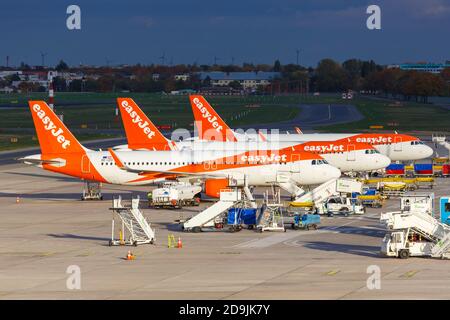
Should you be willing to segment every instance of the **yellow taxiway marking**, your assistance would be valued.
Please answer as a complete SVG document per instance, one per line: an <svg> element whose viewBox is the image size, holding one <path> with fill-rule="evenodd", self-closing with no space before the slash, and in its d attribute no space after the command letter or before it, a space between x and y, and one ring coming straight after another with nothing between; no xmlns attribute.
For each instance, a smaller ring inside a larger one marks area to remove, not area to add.
<svg viewBox="0 0 450 320"><path fill-rule="evenodd" d="M327 272L326 275L332 276L335 275L341 271L339 270L331 270Z"/></svg>
<svg viewBox="0 0 450 320"><path fill-rule="evenodd" d="M401 275L400 277L405 278L410 278L412 277L420 271L418 270L411 270Z"/></svg>
<svg viewBox="0 0 450 320"><path fill-rule="evenodd" d="M44 257L51 256L55 254L55 252L44 252L37 255L40 257Z"/></svg>

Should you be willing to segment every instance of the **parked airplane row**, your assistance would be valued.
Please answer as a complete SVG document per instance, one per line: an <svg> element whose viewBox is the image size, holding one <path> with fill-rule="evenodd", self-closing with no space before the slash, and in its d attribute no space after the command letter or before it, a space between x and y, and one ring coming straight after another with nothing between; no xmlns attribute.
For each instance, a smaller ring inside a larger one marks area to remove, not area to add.
<svg viewBox="0 0 450 320"><path fill-rule="evenodd" d="M393 160L415 160L431 156L433 150L414 137L396 134L282 134L278 136L261 134L243 135L231 130L203 97L194 95L190 99L199 134L197 138L183 141L173 141L166 138L131 98L117 98L128 143L105 151L90 150L82 146L44 101L29 101L29 105L41 149L41 153L19 159L28 164L36 165L44 169L86 180L123 185L145 185L168 179L172 179L203 182L206 195L216 197L221 189L226 188L231 180L237 185L259 186L278 185L296 197L303 192L302 186L320 184L340 176L341 172L366 172L384 168Z"/></svg>

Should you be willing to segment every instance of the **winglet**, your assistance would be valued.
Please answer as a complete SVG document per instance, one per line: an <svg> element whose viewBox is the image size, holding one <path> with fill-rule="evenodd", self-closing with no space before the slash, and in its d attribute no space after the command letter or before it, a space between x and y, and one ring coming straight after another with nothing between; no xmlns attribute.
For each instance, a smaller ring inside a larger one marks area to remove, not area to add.
<svg viewBox="0 0 450 320"><path fill-rule="evenodd" d="M190 95L189 97L194 117L198 132L199 138L203 140L228 141L236 142L237 141L236 137L231 129L223 120L206 100L202 95Z"/></svg>
<svg viewBox="0 0 450 320"><path fill-rule="evenodd" d="M123 169L125 168L124 164L122 162L115 153L112 149L113 148L109 148L108 150L115 162L118 168Z"/></svg>
<svg viewBox="0 0 450 320"><path fill-rule="evenodd" d="M128 143L128 147L131 149L140 149L157 150L161 151L174 149L174 145L169 142L159 130L139 107L132 98L119 98L117 100L117 104L120 112Z"/></svg>

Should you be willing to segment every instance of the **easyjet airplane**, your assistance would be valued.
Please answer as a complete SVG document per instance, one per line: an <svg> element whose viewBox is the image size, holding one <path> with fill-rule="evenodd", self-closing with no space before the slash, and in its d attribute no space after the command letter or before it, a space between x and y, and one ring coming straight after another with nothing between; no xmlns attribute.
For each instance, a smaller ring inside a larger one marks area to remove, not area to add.
<svg viewBox="0 0 450 320"><path fill-rule="evenodd" d="M315 134L285 134L269 135L265 138L269 141L274 140L281 142L287 142L285 141L300 143L308 141L332 141L346 139L350 142L357 143L366 143L371 145L382 154L387 156L393 161L403 161L424 159L433 155L433 149L426 145L416 137L408 135L395 133L368 133L354 134L350 133L346 134L327 134L317 133ZM222 141L242 141L247 139L256 140L261 138L261 134L245 135L240 134L229 128L203 96L199 95L191 95L190 100L196 124L199 123L202 125L198 129L199 135L199 139ZM297 129L297 133L302 132Z"/></svg>
<svg viewBox="0 0 450 320"><path fill-rule="evenodd" d="M281 142L275 141L216 141L194 140L174 142L164 137L158 129L134 101L130 98L117 98L117 103L120 110L128 144L119 146L112 148L116 150L176 150L189 149L197 151L202 151L213 150L217 151L250 150L272 150L285 148L294 146L300 150L319 154L331 164L344 172L350 172L371 171L384 168L389 165L390 159L376 151L370 144L349 142L345 139L335 142L334 141L306 142L302 144L292 141Z"/></svg>
<svg viewBox="0 0 450 320"><path fill-rule="evenodd" d="M159 179L176 178L202 179L210 189L205 192L212 196L217 195L218 188L226 187L229 178L240 181L245 179L248 185L270 185L274 183L281 182L290 186L298 184L302 185L319 184L340 176L340 170L326 163L320 155L290 148L289 149L261 151L257 152L245 151L237 152L180 150L162 151L93 151L82 146L44 101L29 101L29 105L41 149L41 154L37 154L18 159L24 162L51 171L87 180L124 185L144 185L153 183Z"/></svg>

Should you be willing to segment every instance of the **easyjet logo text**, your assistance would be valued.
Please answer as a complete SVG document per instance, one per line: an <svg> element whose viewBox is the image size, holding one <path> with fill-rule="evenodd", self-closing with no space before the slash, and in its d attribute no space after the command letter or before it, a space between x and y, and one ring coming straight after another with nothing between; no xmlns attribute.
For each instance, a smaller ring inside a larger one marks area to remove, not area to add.
<svg viewBox="0 0 450 320"><path fill-rule="evenodd" d="M283 154L284 155L271 154L270 156L268 155L245 155L241 156L241 161L246 162L258 162L262 163L281 162L286 162L287 158L287 155Z"/></svg>
<svg viewBox="0 0 450 320"><path fill-rule="evenodd" d="M389 137L379 136L377 137L360 137L356 138L356 142L366 143L375 144L380 144L391 143L392 141L392 137Z"/></svg>
<svg viewBox="0 0 450 320"><path fill-rule="evenodd" d="M151 139L155 136L155 132L150 129L149 124L147 121L143 121L143 119L137 114L138 113L132 109L134 108L127 103L129 102L125 100L121 102L121 105L130 116L132 120L132 122L142 129L143 133L150 139Z"/></svg>
<svg viewBox="0 0 450 320"><path fill-rule="evenodd" d="M209 122L210 122L213 128L216 129L217 132L222 132L223 127L220 125L216 116L212 116L210 112L203 105L198 98L194 98L193 101L193 102L197 108L198 108L201 113L203 118L204 118Z"/></svg>
<svg viewBox="0 0 450 320"><path fill-rule="evenodd" d="M45 111L40 108L42 107L38 104L34 104L32 108L34 112L35 112L37 116L42 122L44 126L43 126L46 131L50 131L51 134L55 137L56 137L56 141L60 144L63 149L67 149L70 145L70 140L66 139L64 135L64 131L62 128L58 128L50 118L50 117L46 115Z"/></svg>
<svg viewBox="0 0 450 320"><path fill-rule="evenodd" d="M331 144L327 145L308 145L304 146L304 151L308 151L324 153L331 152L343 152L344 150L344 146L342 145L338 145Z"/></svg>

